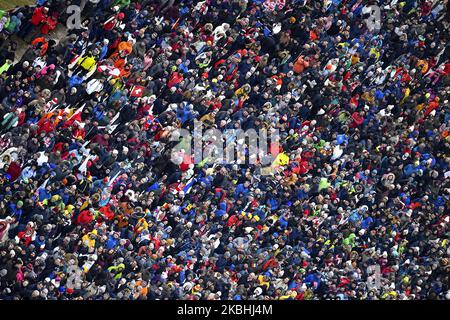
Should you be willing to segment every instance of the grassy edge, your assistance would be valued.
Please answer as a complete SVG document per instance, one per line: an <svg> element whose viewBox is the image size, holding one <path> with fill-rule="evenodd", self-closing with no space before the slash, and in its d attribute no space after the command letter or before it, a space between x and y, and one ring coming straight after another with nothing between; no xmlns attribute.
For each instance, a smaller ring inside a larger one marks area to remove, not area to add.
<svg viewBox="0 0 450 320"><path fill-rule="evenodd" d="M17 6L33 5L36 2L33 0L0 0L0 10L8 10L12 9Z"/></svg>

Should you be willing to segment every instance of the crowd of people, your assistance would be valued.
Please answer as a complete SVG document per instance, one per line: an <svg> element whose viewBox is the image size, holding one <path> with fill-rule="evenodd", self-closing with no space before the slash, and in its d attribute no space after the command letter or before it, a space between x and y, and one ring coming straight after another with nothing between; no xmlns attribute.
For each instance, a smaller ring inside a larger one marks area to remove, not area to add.
<svg viewBox="0 0 450 320"><path fill-rule="evenodd" d="M276 300L359 299L382 300L450 299L449 282L450 108L450 6L447 1L417 0L204 0L38 0L35 5L0 12L0 299L97 299ZM187 156L178 163L172 161L173 135L180 128L192 130L195 120L221 131L232 128L279 130L282 161L274 161L268 173L263 164L194 162ZM80 19L66 8L79 5Z"/></svg>

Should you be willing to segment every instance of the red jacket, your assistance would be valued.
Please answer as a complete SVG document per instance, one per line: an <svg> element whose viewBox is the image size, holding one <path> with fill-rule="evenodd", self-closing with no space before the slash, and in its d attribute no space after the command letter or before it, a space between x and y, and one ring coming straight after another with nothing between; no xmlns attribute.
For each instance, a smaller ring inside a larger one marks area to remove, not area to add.
<svg viewBox="0 0 450 320"><path fill-rule="evenodd" d="M50 31L54 30L56 27L57 23L58 23L56 18L52 17L47 17L41 22L45 22L44 23L41 28L41 33L45 35L48 35Z"/></svg>
<svg viewBox="0 0 450 320"><path fill-rule="evenodd" d="M42 131L43 132L49 133L54 131L55 130L53 121L50 119L46 119L42 122L38 123L39 127L38 132L39 135Z"/></svg>
<svg viewBox="0 0 450 320"><path fill-rule="evenodd" d="M108 205L99 209L99 211L107 218L105 219L112 220L114 217L114 212L111 210L110 205Z"/></svg>
<svg viewBox="0 0 450 320"><path fill-rule="evenodd" d="M446 76L450 75L450 63L446 63L444 66L444 70L443 71Z"/></svg>
<svg viewBox="0 0 450 320"><path fill-rule="evenodd" d="M81 212L77 218L77 224L81 224L86 225L92 222L93 220L93 215L88 211L90 210L85 210Z"/></svg>
<svg viewBox="0 0 450 320"><path fill-rule="evenodd" d="M18 233L17 237L22 241L24 242L25 246L28 246L32 241L32 237L34 232L31 228L27 226L25 230Z"/></svg>
<svg viewBox="0 0 450 320"><path fill-rule="evenodd" d="M174 72L171 76L169 80L167 85L169 89L178 84L182 81L183 81L183 77L182 74L178 73L179 72Z"/></svg>
<svg viewBox="0 0 450 320"><path fill-rule="evenodd" d="M352 115L353 122L350 125L351 128L354 128L359 126L363 123L364 119L358 112L354 112Z"/></svg>
<svg viewBox="0 0 450 320"><path fill-rule="evenodd" d="M46 13L44 13L44 7L39 7L34 10L31 20L31 23L36 26L37 26L44 21L47 17Z"/></svg>
<svg viewBox="0 0 450 320"><path fill-rule="evenodd" d="M11 177L11 181L15 181L20 175L22 170L21 166L16 162L11 162L7 171L7 172Z"/></svg>

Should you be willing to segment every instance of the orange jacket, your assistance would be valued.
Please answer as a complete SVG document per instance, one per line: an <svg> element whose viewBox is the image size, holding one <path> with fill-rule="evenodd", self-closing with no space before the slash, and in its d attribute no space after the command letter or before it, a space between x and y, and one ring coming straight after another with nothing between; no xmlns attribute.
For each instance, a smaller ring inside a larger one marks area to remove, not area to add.
<svg viewBox="0 0 450 320"><path fill-rule="evenodd" d="M125 65L125 59L120 57L119 54L120 53L113 53L109 59L113 62L115 68L120 69L122 69Z"/></svg>
<svg viewBox="0 0 450 320"><path fill-rule="evenodd" d="M309 62L305 60L303 56L300 56L294 63L293 67L293 71L300 74L304 72L304 70L310 66L310 64Z"/></svg>
<svg viewBox="0 0 450 320"><path fill-rule="evenodd" d="M131 54L133 50L132 44L131 43L127 41L124 41L119 43L117 51L119 52L121 51L125 51L129 54Z"/></svg>
<svg viewBox="0 0 450 320"><path fill-rule="evenodd" d="M31 42L32 45L36 47L39 43L41 43L43 44L41 50L41 56L44 56L46 53L48 49L48 43L44 37L40 37L35 39Z"/></svg>

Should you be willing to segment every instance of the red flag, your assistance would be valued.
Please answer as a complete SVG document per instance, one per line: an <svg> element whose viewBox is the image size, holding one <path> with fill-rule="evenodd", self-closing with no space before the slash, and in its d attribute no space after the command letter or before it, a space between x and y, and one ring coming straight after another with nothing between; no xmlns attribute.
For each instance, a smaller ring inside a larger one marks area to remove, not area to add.
<svg viewBox="0 0 450 320"><path fill-rule="evenodd" d="M133 87L131 94L132 97L142 97L145 89L145 87L141 86L137 86L137 85Z"/></svg>
<svg viewBox="0 0 450 320"><path fill-rule="evenodd" d="M77 110L76 110L72 116L66 121L62 127L62 128L66 128L72 126L74 123L76 121L80 123L82 123L82 113L85 107L85 105L84 105Z"/></svg>

